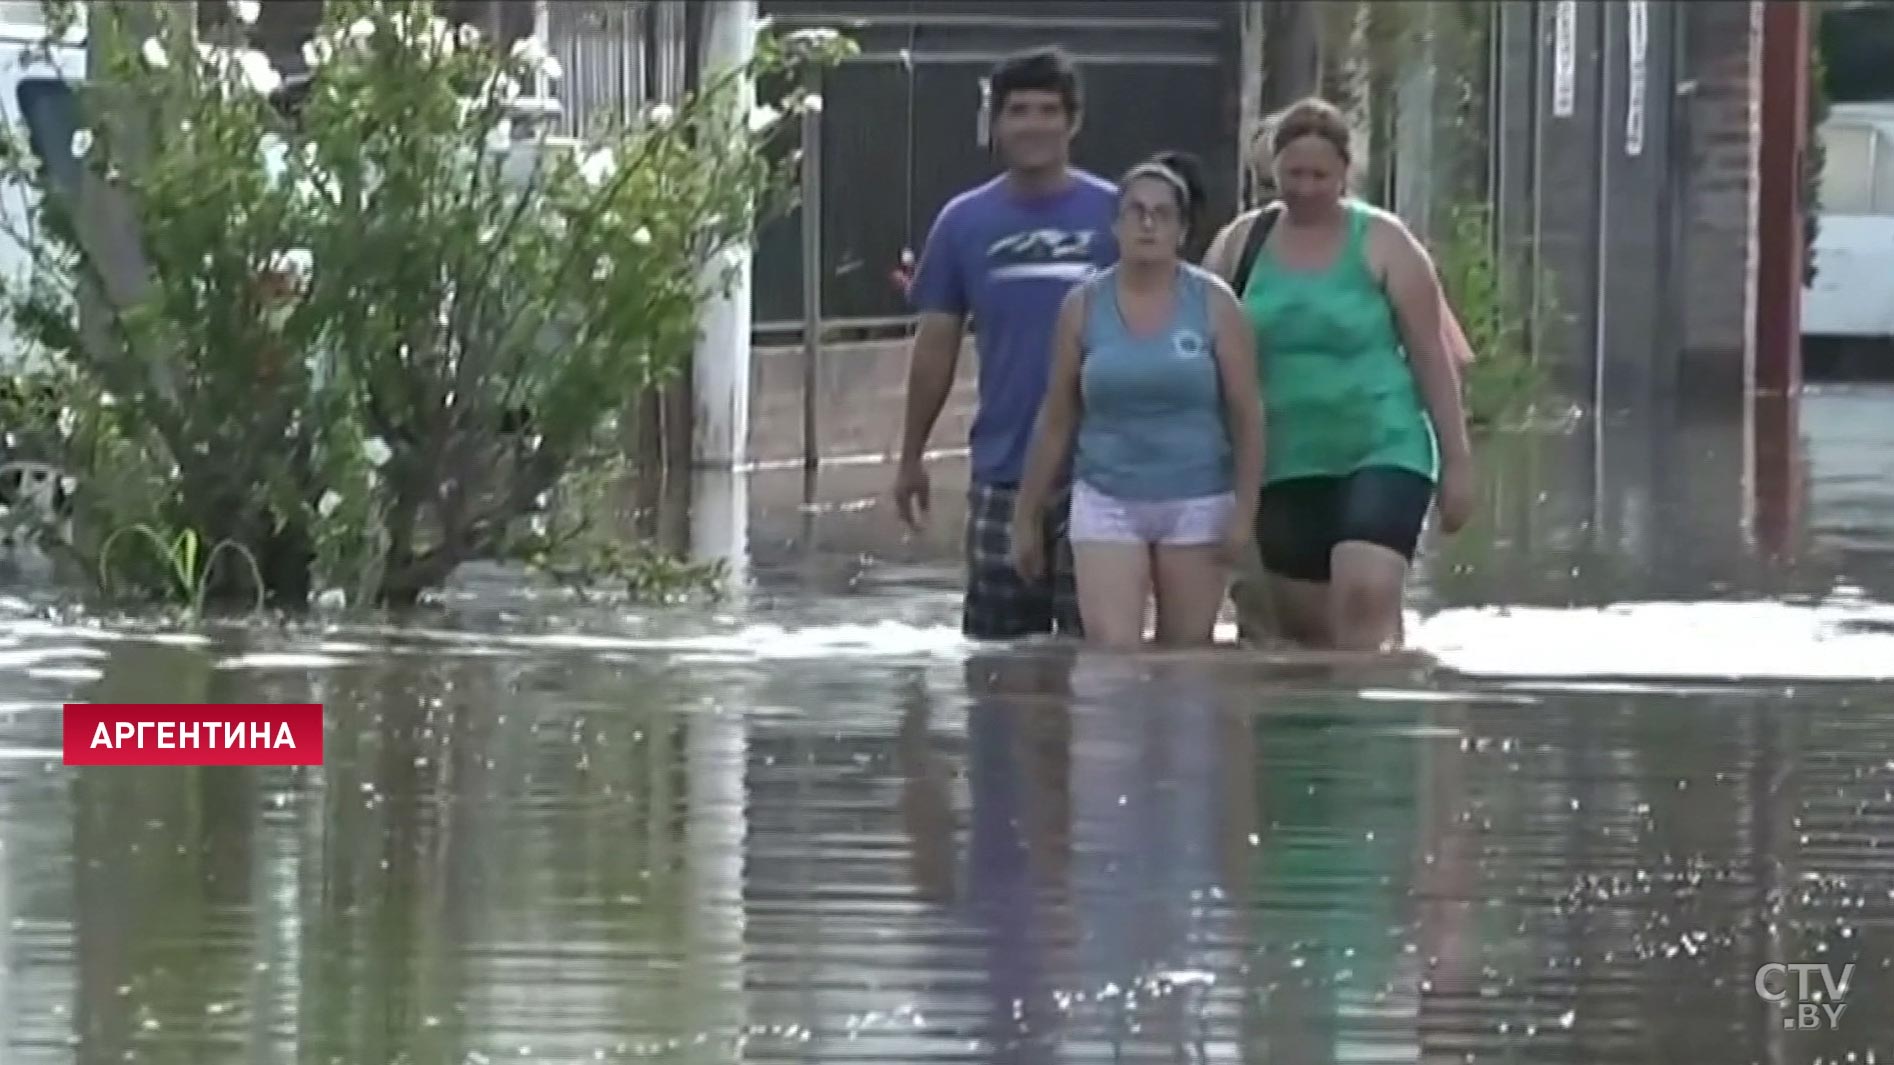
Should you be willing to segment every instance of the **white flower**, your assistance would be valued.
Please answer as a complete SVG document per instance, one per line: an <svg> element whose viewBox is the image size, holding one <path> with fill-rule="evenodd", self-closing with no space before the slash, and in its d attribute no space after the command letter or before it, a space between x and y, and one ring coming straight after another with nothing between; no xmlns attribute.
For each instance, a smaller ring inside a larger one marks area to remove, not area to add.
<svg viewBox="0 0 1894 1065"><path fill-rule="evenodd" d="M316 596L315 603L319 608L332 609L343 609L347 607L348 601L348 593L344 588L332 587L323 590Z"/></svg>
<svg viewBox="0 0 1894 1065"><path fill-rule="evenodd" d="M520 39L513 44L510 51L511 57L515 61L533 68L550 56L544 44L537 38L528 36Z"/></svg>
<svg viewBox="0 0 1894 1065"><path fill-rule="evenodd" d="M345 34L348 39L354 41L362 41L372 38L376 31L375 23L367 17L356 19L346 30Z"/></svg>
<svg viewBox="0 0 1894 1065"><path fill-rule="evenodd" d="M329 62L335 55L335 43L328 38L315 38L304 43L302 47L302 55L308 69L313 70Z"/></svg>
<svg viewBox="0 0 1894 1065"><path fill-rule="evenodd" d="M163 70L169 68L169 55L162 41L152 37L145 40L141 48L141 56L146 66L153 70Z"/></svg>
<svg viewBox="0 0 1894 1065"><path fill-rule="evenodd" d="M379 437L372 437L363 442L363 453L370 465L378 468L385 464L392 456L391 448Z"/></svg>
<svg viewBox="0 0 1894 1065"><path fill-rule="evenodd" d="M463 24L457 30L458 40L461 47L467 49L472 49L479 45L481 38L479 27L469 24Z"/></svg>
<svg viewBox="0 0 1894 1065"><path fill-rule="evenodd" d="M450 55L455 52L459 38L453 26L445 19L438 16L430 18L427 41L431 51L437 54Z"/></svg>
<svg viewBox="0 0 1894 1065"><path fill-rule="evenodd" d="M632 234L631 240L634 245L642 247L647 246L651 243L653 238L648 228L641 226Z"/></svg>
<svg viewBox="0 0 1894 1065"><path fill-rule="evenodd" d="M760 134L765 132L775 125L781 118L781 113L777 108L767 105L760 105L751 110L749 118L749 129L754 134Z"/></svg>
<svg viewBox="0 0 1894 1065"><path fill-rule="evenodd" d="M274 68L266 54L255 49L245 49L237 55L240 73L245 83L255 92L265 95L273 93L282 86L282 77Z"/></svg>
<svg viewBox="0 0 1894 1065"><path fill-rule="evenodd" d="M587 154L580 164L579 171L582 178L589 184L596 187L610 179L617 172L617 161L614 153L610 147L599 147Z"/></svg>
<svg viewBox="0 0 1894 1065"><path fill-rule="evenodd" d="M231 0L230 8L235 18L244 25L253 26L257 21L260 14L260 0Z"/></svg>
<svg viewBox="0 0 1894 1065"><path fill-rule="evenodd" d="M306 278L313 270L313 257L308 248L293 248L288 250L273 253L267 267L272 273L286 274L297 279Z"/></svg>
<svg viewBox="0 0 1894 1065"><path fill-rule="evenodd" d="M661 128L669 125L674 118L675 112L673 106L667 103L658 103L651 106L646 113L646 121L653 126Z"/></svg>
<svg viewBox="0 0 1894 1065"><path fill-rule="evenodd" d="M823 27L812 27L792 32L785 37L786 43L794 47L812 49L830 46L839 40L841 34L835 29Z"/></svg>
<svg viewBox="0 0 1894 1065"><path fill-rule="evenodd" d="M814 113L821 113L824 105L823 97L817 93L810 93L802 99L800 109L805 112Z"/></svg>
<svg viewBox="0 0 1894 1065"><path fill-rule="evenodd" d="M519 81L507 74L496 74L485 86L483 96L496 99L503 104L510 104L520 96L522 90Z"/></svg>
<svg viewBox="0 0 1894 1065"><path fill-rule="evenodd" d="M563 78L563 67L559 60L548 51L544 43L535 37L527 37L515 42L510 52L513 60L524 65L531 72L543 75L552 80L559 80Z"/></svg>
<svg viewBox="0 0 1894 1065"><path fill-rule="evenodd" d="M332 489L325 492L318 502L317 509L318 514L323 517L328 517L339 507L343 500L340 494Z"/></svg>
<svg viewBox="0 0 1894 1065"><path fill-rule="evenodd" d="M76 158L83 158L88 154L94 142L94 135L90 129L80 128L72 134L70 145L71 154Z"/></svg>

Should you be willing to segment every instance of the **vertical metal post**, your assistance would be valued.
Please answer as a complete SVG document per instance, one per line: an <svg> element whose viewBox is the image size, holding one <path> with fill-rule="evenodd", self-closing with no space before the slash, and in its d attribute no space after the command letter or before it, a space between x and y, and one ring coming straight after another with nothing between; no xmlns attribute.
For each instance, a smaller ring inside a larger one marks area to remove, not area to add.
<svg viewBox="0 0 1894 1065"><path fill-rule="evenodd" d="M1241 57L1239 120L1240 127L1235 179L1235 208L1239 213L1254 204L1254 174L1251 162L1252 150L1263 120L1264 60L1266 7L1260 0L1245 0L1241 7L1239 53Z"/></svg>
<svg viewBox="0 0 1894 1065"><path fill-rule="evenodd" d="M819 465L819 449L815 425L820 362L822 317L822 237L823 211L821 109L820 105L804 109L802 119L801 200L804 363L803 367L802 424L805 469L812 470Z"/></svg>
<svg viewBox="0 0 1894 1065"><path fill-rule="evenodd" d="M738 469L747 464L752 370L752 250L745 242L725 250L706 264L702 281L711 293L701 312L699 335L693 355L691 432L693 464L703 468ZM755 0L722 0L706 6L701 83L752 63L755 55L757 8ZM735 85L736 106L747 115L755 104L754 79L745 75ZM732 274L727 291L714 287L728 269Z"/></svg>
<svg viewBox="0 0 1894 1065"><path fill-rule="evenodd" d="M1763 4L1760 82L1760 142L1758 146L1757 267L1753 378L1750 382L1755 534L1764 550L1779 557L1793 550L1800 513L1801 480L1797 446L1799 440L1798 407L1801 388L1800 313L1804 283L1804 244L1802 172L1805 155L1809 63L1810 11L1802 4L1774 0Z"/></svg>
<svg viewBox="0 0 1894 1065"><path fill-rule="evenodd" d="M1809 68L1809 11L1800 3L1770 2L1763 4L1760 80L1762 84L1759 156L1758 237L1759 296L1756 309L1757 358L1754 388L1764 395L1793 395L1800 387L1799 333L1804 249L1801 194Z"/></svg>

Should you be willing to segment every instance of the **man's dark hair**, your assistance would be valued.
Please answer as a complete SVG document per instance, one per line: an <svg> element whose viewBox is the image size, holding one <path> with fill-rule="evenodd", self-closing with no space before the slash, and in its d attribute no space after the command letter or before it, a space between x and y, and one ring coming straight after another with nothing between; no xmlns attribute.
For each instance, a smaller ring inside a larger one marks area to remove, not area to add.
<svg viewBox="0 0 1894 1065"><path fill-rule="evenodd" d="M1082 84L1076 63L1065 50L1057 46L1048 46L1014 53L1001 59L993 68L990 77L990 106L992 115L998 115L1004 108L1010 93L1021 91L1038 91L1058 93L1069 115L1076 117L1082 108Z"/></svg>

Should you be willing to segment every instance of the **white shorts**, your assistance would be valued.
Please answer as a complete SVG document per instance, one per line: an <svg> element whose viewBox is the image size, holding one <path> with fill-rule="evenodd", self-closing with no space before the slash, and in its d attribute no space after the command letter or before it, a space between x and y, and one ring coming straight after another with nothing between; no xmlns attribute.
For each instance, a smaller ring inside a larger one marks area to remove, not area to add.
<svg viewBox="0 0 1894 1065"><path fill-rule="evenodd" d="M1170 500L1121 500L1105 494L1078 480L1072 490L1069 535L1071 543L1133 543L1183 546L1221 543L1226 534L1228 521L1235 504L1234 493Z"/></svg>

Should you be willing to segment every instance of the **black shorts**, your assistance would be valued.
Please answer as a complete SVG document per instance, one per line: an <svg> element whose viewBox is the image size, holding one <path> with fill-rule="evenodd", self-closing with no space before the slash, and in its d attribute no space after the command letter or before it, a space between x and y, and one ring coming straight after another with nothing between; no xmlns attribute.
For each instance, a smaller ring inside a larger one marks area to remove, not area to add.
<svg viewBox="0 0 1894 1065"><path fill-rule="evenodd" d="M1364 542L1386 547L1411 562L1436 491L1433 480L1402 467L1365 467L1343 477L1298 477L1270 484L1261 491L1255 527L1257 545L1265 570L1281 578L1318 583L1329 582L1332 550L1342 542Z"/></svg>

